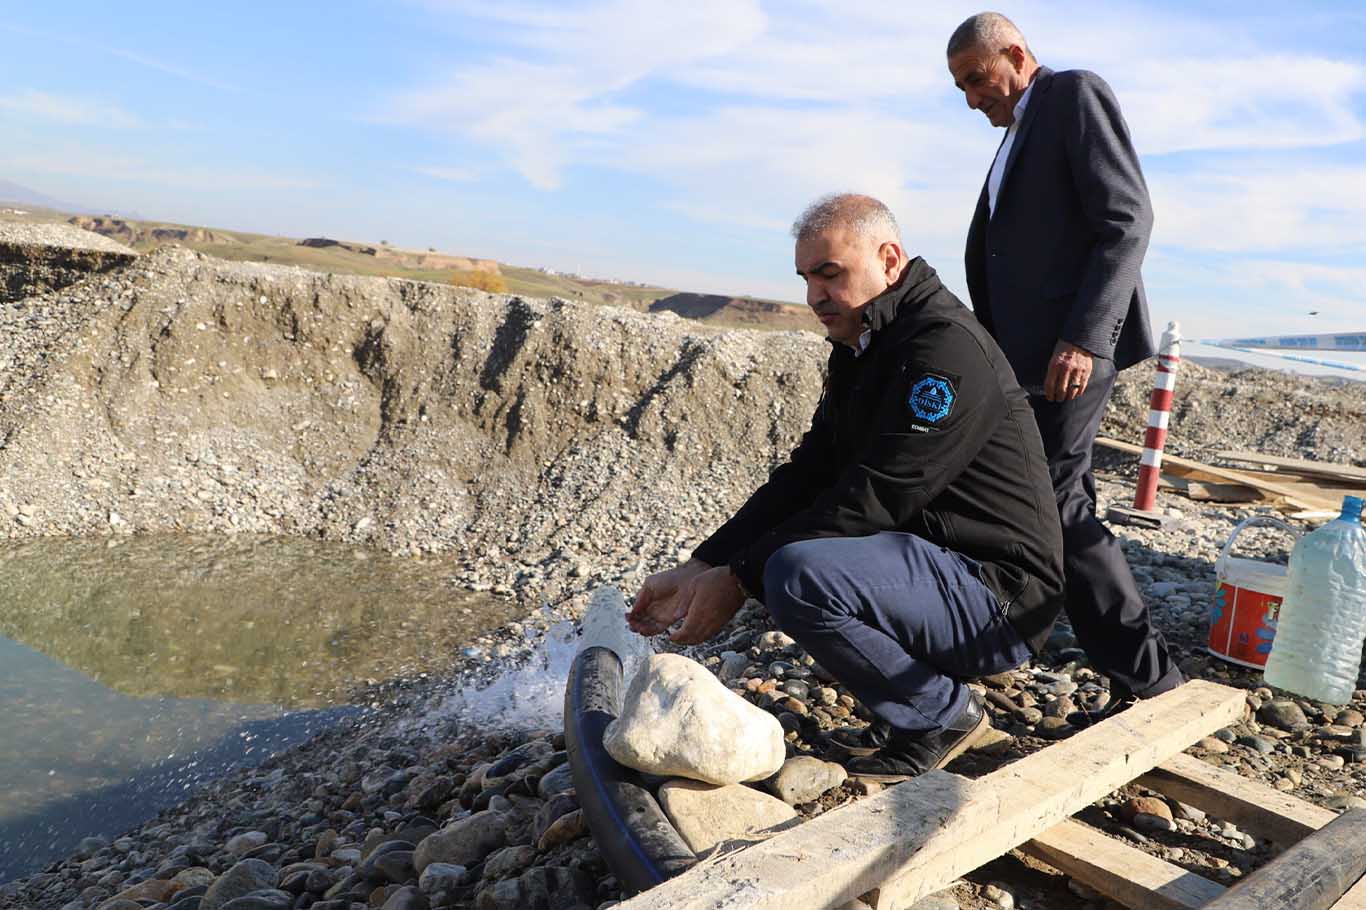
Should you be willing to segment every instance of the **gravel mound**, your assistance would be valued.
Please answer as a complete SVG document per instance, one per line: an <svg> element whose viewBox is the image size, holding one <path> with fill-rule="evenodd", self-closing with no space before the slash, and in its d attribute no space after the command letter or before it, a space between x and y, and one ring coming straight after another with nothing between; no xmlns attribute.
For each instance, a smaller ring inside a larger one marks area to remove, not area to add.
<svg viewBox="0 0 1366 910"><path fill-rule="evenodd" d="M31 247L50 247L56 249L110 253L131 256L137 255L134 250L116 241L96 233L69 224L40 222L0 221L0 245Z"/></svg>
<svg viewBox="0 0 1366 910"><path fill-rule="evenodd" d="M70 286L92 274L107 271L130 263L137 255L134 251L106 237L65 224L0 221L0 303L17 300Z"/></svg>
<svg viewBox="0 0 1366 910"><path fill-rule="evenodd" d="M1187 361L1181 364L1176 381L1166 450L1178 455L1205 460L1212 459L1215 451L1232 449L1257 451L1267 454L1360 465L1366 464L1366 382L1306 378L1258 368L1214 369ZM1101 434L1142 445L1154 369L1140 365L1121 374L1102 425Z"/></svg>

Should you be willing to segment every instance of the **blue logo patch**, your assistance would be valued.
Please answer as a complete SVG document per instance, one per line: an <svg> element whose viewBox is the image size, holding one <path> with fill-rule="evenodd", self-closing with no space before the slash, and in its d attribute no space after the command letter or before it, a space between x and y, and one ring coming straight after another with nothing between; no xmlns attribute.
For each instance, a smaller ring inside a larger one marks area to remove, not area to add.
<svg viewBox="0 0 1366 910"><path fill-rule="evenodd" d="M945 379L936 376L928 375L915 382L910 392L908 403L916 418L931 423L938 423L950 414L955 398L955 393L951 384Z"/></svg>

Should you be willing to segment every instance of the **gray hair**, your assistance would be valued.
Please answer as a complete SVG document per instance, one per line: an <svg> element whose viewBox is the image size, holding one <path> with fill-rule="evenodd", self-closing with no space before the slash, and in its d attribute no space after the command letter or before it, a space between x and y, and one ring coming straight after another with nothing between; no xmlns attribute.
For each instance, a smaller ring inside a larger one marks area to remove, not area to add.
<svg viewBox="0 0 1366 910"><path fill-rule="evenodd" d="M949 40L945 56L950 57L971 49L980 49L990 54L997 54L1012 45L1019 45L1031 60L1034 56L1021 32L1010 19L999 13L987 11L971 16L956 28Z"/></svg>
<svg viewBox="0 0 1366 910"><path fill-rule="evenodd" d="M850 193L837 193L824 196L811 203L794 223L791 230L793 237L800 242L834 228L840 228L851 231L869 240L881 243L891 239L901 243L901 235L896 219L888 207L880 201L870 196Z"/></svg>

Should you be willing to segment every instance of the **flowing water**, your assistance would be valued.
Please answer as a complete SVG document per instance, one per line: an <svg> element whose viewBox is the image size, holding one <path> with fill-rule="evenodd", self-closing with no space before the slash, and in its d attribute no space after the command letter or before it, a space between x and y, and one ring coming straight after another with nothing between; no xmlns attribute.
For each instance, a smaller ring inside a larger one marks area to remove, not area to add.
<svg viewBox="0 0 1366 910"><path fill-rule="evenodd" d="M101 540L45 539L0 547L0 882L35 870L92 834L115 837L234 765L251 764L362 707L366 684L448 670L463 643L515 617L515 604L457 591L440 561L401 559L342 545L273 538L138 537Z"/></svg>

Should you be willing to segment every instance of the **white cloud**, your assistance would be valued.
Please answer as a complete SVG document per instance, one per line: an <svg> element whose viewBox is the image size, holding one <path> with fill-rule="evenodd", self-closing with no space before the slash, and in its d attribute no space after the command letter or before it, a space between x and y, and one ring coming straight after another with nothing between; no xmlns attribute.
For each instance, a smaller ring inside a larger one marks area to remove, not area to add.
<svg viewBox="0 0 1366 910"><path fill-rule="evenodd" d="M401 121L426 123L439 128L463 132L507 152L511 164L534 186L552 190L560 185L562 166L597 137L621 133L641 120L642 111L618 100L618 95L649 75L736 49L763 30L764 17L755 0L710 0L679 5L665 0L611 0L569 10L518 5L485 9L458 4L473 14L515 27L516 40L534 59L505 58L460 67L443 83L411 92L396 101L394 116Z"/></svg>
<svg viewBox="0 0 1366 910"><path fill-rule="evenodd" d="M1366 250L1366 163L1357 165L1317 166L1308 163L1250 162L1233 159L1220 169L1206 166L1175 174L1149 175L1156 216L1153 243L1223 253L1245 252L1296 251L1324 254Z"/></svg>
<svg viewBox="0 0 1366 910"><path fill-rule="evenodd" d="M479 173L476 169L470 168L447 167L439 166L421 166L412 169L417 173L440 180L451 182L471 182L478 179Z"/></svg>
<svg viewBox="0 0 1366 910"><path fill-rule="evenodd" d="M120 58L145 68L152 69L175 78L223 91L233 92L240 91L236 86L199 73L189 68L169 63L129 49L109 46L96 42L88 41L78 37L69 30L50 32L21 26L4 21L0 26L1 30L49 43L58 43Z"/></svg>
<svg viewBox="0 0 1366 910"><path fill-rule="evenodd" d="M396 116L401 120L428 124L441 129L464 132L491 145L505 149L513 166L532 184L545 190L559 187L560 171L567 152L584 138L620 131L637 119L640 113L630 108L598 100L599 92L583 78L582 72L570 66L506 60L465 68L446 84L412 93L399 101Z"/></svg>
<svg viewBox="0 0 1366 910"><path fill-rule="evenodd" d="M0 97L0 109L45 120L71 125L122 128L133 128L142 124L138 117L113 103L29 89Z"/></svg>
<svg viewBox="0 0 1366 910"><path fill-rule="evenodd" d="M783 4L782 14L773 16L764 32L745 45L741 53L719 55L668 75L679 83L729 95L861 105L876 101L913 101L917 95L942 93L950 84L943 53L948 36L963 16L947 3L889 4L855 0L841 3L808 1Z"/></svg>
<svg viewBox="0 0 1366 910"><path fill-rule="evenodd" d="M1154 326L1164 325L1168 319L1179 319L1186 338L1219 338L1320 332L1359 331L1366 327L1366 265L1315 262L1278 256L1229 255L1162 248L1151 251L1144 266Z"/></svg>
<svg viewBox="0 0 1366 910"><path fill-rule="evenodd" d="M1245 149L1290 149L1337 145L1357 141L1366 136L1366 130L1353 104L1353 96L1366 90L1366 68L1356 63L1281 55L1252 55L1231 59L1167 59L1142 63L1125 74L1122 104L1140 152L1154 154L1196 150Z"/></svg>
<svg viewBox="0 0 1366 910"><path fill-rule="evenodd" d="M1232 286L1247 289L1268 289L1282 294L1283 310L1299 315L1315 312L1314 321L1323 332L1366 330L1366 266L1343 266L1270 259L1241 262L1227 269L1226 278Z"/></svg>
<svg viewBox="0 0 1366 910"><path fill-rule="evenodd" d="M621 86L648 74L735 51L762 33L768 22L757 0L694 0L686 5L665 0L600 0L579 6L515 4L501 5L467 4L476 15L512 27L512 40Z"/></svg>
<svg viewBox="0 0 1366 910"><path fill-rule="evenodd" d="M189 68L169 63L124 48L104 47L99 49L107 53L144 67L152 69L180 80L200 85L224 92L239 92L240 88L233 84L197 72Z"/></svg>
<svg viewBox="0 0 1366 910"><path fill-rule="evenodd" d="M932 132L926 124L868 109L825 109L801 112L775 106L734 106L715 110L693 119L664 121L621 155L620 166L650 174L669 174L679 190L675 208L701 220L739 224L784 231L805 204L819 194L842 190L862 191L881 198L901 216L908 244L939 247L961 235L976 199L976 182L985 171L991 151L965 129ZM976 161L981 167L965 167L964 161Z"/></svg>
<svg viewBox="0 0 1366 910"><path fill-rule="evenodd" d="M244 168L222 168L206 165L174 163L170 164L113 150L82 145L78 147L52 148L41 155L30 154L0 155L0 168L8 172L76 177L114 182L144 183L160 187L174 187L197 190L250 189L285 190L317 188L320 184L315 180Z"/></svg>
<svg viewBox="0 0 1366 910"><path fill-rule="evenodd" d="M559 188L566 165L585 164L640 173L674 189L668 207L700 220L772 230L813 194L841 186L863 186L921 217L928 232L946 234L964 227L999 134L964 107L945 70L942 45L965 11L956 3L933 3L902 7L857 0L842 3L790 0L767 17L757 3L714 0L689 6L609 0L572 6L521 3L492 9L470 2L437 4L506 28L504 57L465 65L444 83L414 90L399 100L398 119L452 129L497 149L534 187ZM1366 133L1353 101L1366 86L1366 66L1312 56L1265 52L1245 36L1234 35L1245 56L1213 58L1207 52L1229 28L1188 15L1111 7L1104 16L1079 18L1050 4L1024 3L1015 16L1044 60L1099 69L1115 86L1144 157L1178 151L1306 148L1360 141ZM1312 176L1257 170L1226 154L1213 169L1154 182L1163 239L1220 249L1262 249L1289 237L1303 244L1358 234L1348 222L1362 212L1354 193L1319 192L1325 183ZM644 85L688 94L686 115L628 90ZM1140 60L1127 49L1148 48Z"/></svg>

